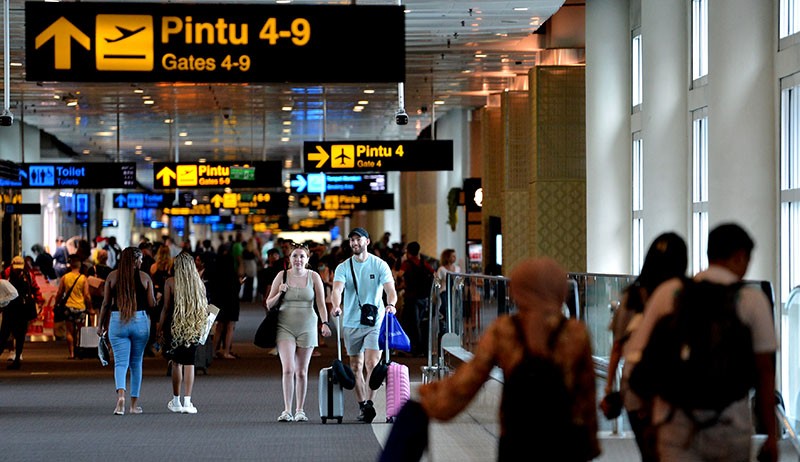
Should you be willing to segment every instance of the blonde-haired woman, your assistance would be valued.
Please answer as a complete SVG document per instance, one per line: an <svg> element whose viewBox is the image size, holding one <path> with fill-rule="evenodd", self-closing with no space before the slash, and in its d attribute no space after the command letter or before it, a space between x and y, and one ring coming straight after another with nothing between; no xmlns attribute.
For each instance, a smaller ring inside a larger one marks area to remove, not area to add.
<svg viewBox="0 0 800 462"><path fill-rule="evenodd" d="M131 370L130 387L130 395L131 399L130 414L142 414L142 408L137 404L141 387L143 355L149 334L150 325L147 310L155 305L152 280L145 271L141 271L142 253L138 248L128 247L122 251L118 267L107 276L104 292L104 296L97 333L102 337L107 330L114 357L114 373L117 396L117 402L114 414L122 416L125 412L126 371Z"/></svg>
<svg viewBox="0 0 800 462"><path fill-rule="evenodd" d="M189 252L183 252L174 258L174 275L166 280L164 292L164 304L159 324L159 338L164 338L163 345L164 357L171 361L171 369L173 397L167 404L169 411L191 414L197 413L197 408L192 404L191 397L195 375L195 355L199 340L206 323L208 303L204 284L197 270L194 257ZM180 399L181 384L184 392L183 404Z"/></svg>

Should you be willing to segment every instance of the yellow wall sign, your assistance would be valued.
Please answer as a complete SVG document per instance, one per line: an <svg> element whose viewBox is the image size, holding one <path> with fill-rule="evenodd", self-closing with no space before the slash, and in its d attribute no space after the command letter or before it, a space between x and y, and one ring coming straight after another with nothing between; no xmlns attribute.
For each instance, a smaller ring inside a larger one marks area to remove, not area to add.
<svg viewBox="0 0 800 462"><path fill-rule="evenodd" d="M405 80L405 29L403 8L398 5L296 5L97 2L32 2L26 2L26 79L30 81L68 81L271 82L399 82ZM371 41L380 36L381 53L374 53Z"/></svg>

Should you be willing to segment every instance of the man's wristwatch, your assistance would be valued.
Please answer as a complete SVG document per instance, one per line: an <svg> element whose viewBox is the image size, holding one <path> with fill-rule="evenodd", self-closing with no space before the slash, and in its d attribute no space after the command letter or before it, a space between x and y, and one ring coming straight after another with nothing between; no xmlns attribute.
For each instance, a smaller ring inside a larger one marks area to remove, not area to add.
<svg viewBox="0 0 800 462"><path fill-rule="evenodd" d="M321 324L329 327L330 329L330 325L328 321L323 321Z"/></svg>

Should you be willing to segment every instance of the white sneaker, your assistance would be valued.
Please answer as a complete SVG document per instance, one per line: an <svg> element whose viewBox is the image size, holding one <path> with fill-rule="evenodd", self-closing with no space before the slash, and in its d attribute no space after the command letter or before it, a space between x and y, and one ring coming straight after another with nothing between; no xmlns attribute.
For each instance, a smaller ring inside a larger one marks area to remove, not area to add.
<svg viewBox="0 0 800 462"><path fill-rule="evenodd" d="M299 410L298 412L297 410L294 416L294 421L299 422L305 422L309 421L303 410Z"/></svg>
<svg viewBox="0 0 800 462"><path fill-rule="evenodd" d="M181 412L187 414L196 414L198 411L196 407L191 403L187 406L185 404L182 408Z"/></svg>
<svg viewBox="0 0 800 462"><path fill-rule="evenodd" d="M167 405L167 407L171 412L176 413L180 413L184 412L184 410L183 406L175 406L173 400L170 400Z"/></svg>
<svg viewBox="0 0 800 462"><path fill-rule="evenodd" d="M280 422L292 422L294 419L290 413L286 411L283 411L278 418L279 423Z"/></svg>

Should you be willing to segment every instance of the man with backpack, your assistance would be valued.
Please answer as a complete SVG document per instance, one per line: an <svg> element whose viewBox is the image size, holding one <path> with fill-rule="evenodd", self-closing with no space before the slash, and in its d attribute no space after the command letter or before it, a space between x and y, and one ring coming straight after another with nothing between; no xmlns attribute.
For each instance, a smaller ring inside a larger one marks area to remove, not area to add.
<svg viewBox="0 0 800 462"><path fill-rule="evenodd" d="M397 278L402 278L404 285L402 320L403 328L409 337L411 345L411 355L416 356L421 356L426 354L428 347L430 290L434 279L434 270L425 260L420 257L420 244L415 241L408 244L406 258L401 265Z"/></svg>
<svg viewBox="0 0 800 462"><path fill-rule="evenodd" d="M656 434L658 456L661 461L712 460L717 461L747 461L750 457L752 426L748 391L755 387L757 419L762 422L775 423L775 376L774 355L777 345L770 303L761 290L741 283L749 264L754 243L745 230L734 223L719 225L709 233L707 251L709 267L690 280L674 278L660 285L646 304L642 322L631 338L626 360L631 363L630 386L635 393L653 400L652 429ZM766 424L767 439L760 451L758 460L775 462L777 458L777 425Z"/></svg>

